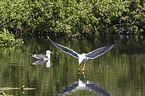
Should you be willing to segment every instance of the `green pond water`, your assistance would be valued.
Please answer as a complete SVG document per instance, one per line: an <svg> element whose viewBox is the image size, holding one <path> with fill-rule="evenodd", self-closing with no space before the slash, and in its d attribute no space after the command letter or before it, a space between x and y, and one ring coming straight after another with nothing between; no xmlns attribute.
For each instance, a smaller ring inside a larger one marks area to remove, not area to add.
<svg viewBox="0 0 145 96"><path fill-rule="evenodd" d="M109 96L109 94L113 96L145 96L145 40L143 37L131 36L119 36L116 41L115 46L109 51L105 54L95 59L89 60L86 62L86 66L84 71L78 70L78 59L75 58L63 52L51 44L51 42L46 38L33 38L25 42L24 46L14 46L10 48L1 48L0 51L0 96L6 94L12 96L59 96L63 95L72 96ZM60 44L68 47L74 50L79 53L87 53L97 48L105 46L111 44L114 38L82 38L74 39L76 38L68 39L58 39L53 37L49 37L54 41ZM31 64L37 60L26 53L39 54L45 54L46 50L50 50L54 53L51 56L51 65L43 64L33 65L35 64ZM92 83L91 87L92 89L77 90L73 90L77 84L78 80L85 80ZM26 86L23 89L22 86ZM95 85L95 91L93 89ZM83 67L83 64L80 65Z"/></svg>

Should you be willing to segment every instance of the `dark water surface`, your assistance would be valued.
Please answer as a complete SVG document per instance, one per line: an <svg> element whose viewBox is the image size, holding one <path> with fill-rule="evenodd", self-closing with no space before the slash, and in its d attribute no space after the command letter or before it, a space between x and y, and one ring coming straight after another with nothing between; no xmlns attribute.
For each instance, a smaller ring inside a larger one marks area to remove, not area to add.
<svg viewBox="0 0 145 96"><path fill-rule="evenodd" d="M105 54L97 58L92 60L88 60L84 71L78 71L78 59L75 58L63 52L51 44L47 38L35 38L28 41L21 47L15 46L11 48L4 48L0 49L0 94L4 93L8 95L15 96L54 96L52 95L61 96L62 94L66 94L72 96L108 96L112 94L112 96L145 96L145 41L143 37L129 36L120 36L118 40L116 40L116 44L113 49L109 51ZM68 47L74 50L79 53L86 53L91 51L97 48L111 44L113 40L108 39L104 38L97 39L97 38L88 39L84 38L72 39L58 39L50 37L54 41L58 43ZM39 53L44 54L49 49L54 53L51 56L51 67L46 65L45 63L42 65L33 65L31 64L37 60L26 53ZM84 90L75 90L79 80L90 82L87 86L88 89ZM35 89L30 89L22 90L22 86L26 86L23 88L37 88ZM21 88L21 89L12 89L14 88Z"/></svg>

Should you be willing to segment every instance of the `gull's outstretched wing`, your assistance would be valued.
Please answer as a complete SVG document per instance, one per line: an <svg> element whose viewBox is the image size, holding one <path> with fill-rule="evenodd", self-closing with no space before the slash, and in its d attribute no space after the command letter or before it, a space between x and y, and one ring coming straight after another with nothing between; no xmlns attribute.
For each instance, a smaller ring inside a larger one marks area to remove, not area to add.
<svg viewBox="0 0 145 96"><path fill-rule="evenodd" d="M47 36L47 37L52 43L52 44L64 52L76 58L78 58L78 54L77 56L78 53L69 48L66 47L62 45L58 44L54 42Z"/></svg>
<svg viewBox="0 0 145 96"><path fill-rule="evenodd" d="M107 90L103 88L94 82L88 82L90 83L86 85L88 90L91 91L95 92L96 94L100 94L102 96L113 96L108 92L107 91Z"/></svg>
<svg viewBox="0 0 145 96"><path fill-rule="evenodd" d="M110 45L96 49L86 54L86 57L90 58L88 59L93 59L98 57L104 54L112 48L113 48L115 44L112 44Z"/></svg>

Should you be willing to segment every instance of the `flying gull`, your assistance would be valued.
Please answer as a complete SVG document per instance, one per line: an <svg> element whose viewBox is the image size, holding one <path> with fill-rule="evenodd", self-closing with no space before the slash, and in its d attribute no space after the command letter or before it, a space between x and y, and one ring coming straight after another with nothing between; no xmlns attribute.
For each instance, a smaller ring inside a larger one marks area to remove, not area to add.
<svg viewBox="0 0 145 96"><path fill-rule="evenodd" d="M78 58L79 66L83 60L84 62L84 66L86 62L88 59L94 59L104 54L108 51L113 48L115 44L113 44L99 48L92 51L88 53L85 53L79 54L73 50L69 48L54 42L55 41L52 41L47 35L47 37L52 43L52 44L64 52L76 58Z"/></svg>

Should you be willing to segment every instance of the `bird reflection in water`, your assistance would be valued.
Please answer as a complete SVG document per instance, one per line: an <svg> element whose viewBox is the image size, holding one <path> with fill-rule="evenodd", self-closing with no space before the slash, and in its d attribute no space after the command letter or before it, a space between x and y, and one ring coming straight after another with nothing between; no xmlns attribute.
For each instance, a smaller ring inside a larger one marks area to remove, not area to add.
<svg viewBox="0 0 145 96"><path fill-rule="evenodd" d="M88 91L98 95L101 96L113 96L108 92L107 91L107 90L97 84L98 83L92 82L90 81L85 78L84 73L80 74L78 74L79 76L83 75L83 77L79 77L79 80L74 82L69 85L62 88L62 90L61 90L54 95L55 96L66 96L67 94L67 96L72 94L72 92L77 92L79 90L88 90Z"/></svg>
<svg viewBox="0 0 145 96"><path fill-rule="evenodd" d="M37 59L40 59L32 63L32 65L42 65L46 64L46 67L49 67L47 68L52 67L50 66L54 64L50 62L50 54L53 53L49 50L47 50L46 53L46 55L42 54L32 54L28 53L28 54Z"/></svg>
<svg viewBox="0 0 145 96"><path fill-rule="evenodd" d="M49 60L38 60L34 62L33 61L32 65L42 65L46 64L47 69L48 68L52 66L54 64L49 62L51 61Z"/></svg>

